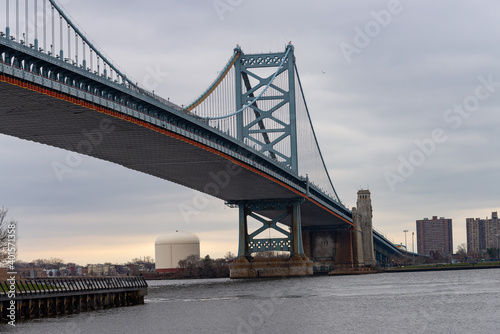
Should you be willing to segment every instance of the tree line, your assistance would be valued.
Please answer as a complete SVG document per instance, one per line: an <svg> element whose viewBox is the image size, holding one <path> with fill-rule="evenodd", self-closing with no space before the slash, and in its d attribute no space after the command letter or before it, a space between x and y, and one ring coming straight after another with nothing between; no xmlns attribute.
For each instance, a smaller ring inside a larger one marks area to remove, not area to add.
<svg viewBox="0 0 500 334"><path fill-rule="evenodd" d="M188 256L185 260L179 260L178 267L182 269L174 274L175 278L220 278L229 277L229 263L235 256L229 251L223 258L213 259L208 255L203 258L193 255Z"/></svg>

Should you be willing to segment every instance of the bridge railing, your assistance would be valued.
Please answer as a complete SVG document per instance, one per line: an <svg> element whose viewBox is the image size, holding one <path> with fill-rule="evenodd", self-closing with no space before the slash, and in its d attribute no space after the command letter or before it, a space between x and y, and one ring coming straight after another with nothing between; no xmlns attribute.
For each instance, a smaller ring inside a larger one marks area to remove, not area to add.
<svg viewBox="0 0 500 334"><path fill-rule="evenodd" d="M20 296L28 296L67 293L87 293L96 292L104 290L135 290L143 288L147 288L147 284L143 277L105 277L101 278L65 278L49 279L11 280L0 281L0 300L6 299L13 295L17 297Z"/></svg>
<svg viewBox="0 0 500 334"><path fill-rule="evenodd" d="M393 239L389 237L385 234L383 233L379 230L373 227L373 230L377 232L380 235L389 241L393 244L395 244L394 239Z"/></svg>

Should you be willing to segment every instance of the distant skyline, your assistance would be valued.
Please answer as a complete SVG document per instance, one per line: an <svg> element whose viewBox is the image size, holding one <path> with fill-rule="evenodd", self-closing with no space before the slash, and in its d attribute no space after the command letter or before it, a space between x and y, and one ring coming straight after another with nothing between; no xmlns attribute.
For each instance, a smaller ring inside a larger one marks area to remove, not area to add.
<svg viewBox="0 0 500 334"><path fill-rule="evenodd" d="M298 69L312 121L325 162L340 199L350 208L355 206L357 190L370 188L372 198L374 227L397 243L405 243L404 230L409 230L407 245L411 249L411 232L416 231L416 220L434 216L453 218L453 243L455 248L466 241L466 218L478 218L500 209L498 194L500 163L500 47L494 41L495 32L500 31L500 4L495 2L474 3L469 1L367 1L347 2L261 1L177 1L59 0L66 11L97 45L133 79L178 105L188 104L206 89L226 63L238 43L246 53L282 51L290 40L294 45ZM51 163L65 160L66 151L0 134L0 205L9 209L9 217L19 221L18 258L25 261L53 257L81 264L103 262L124 263L135 257L154 256L154 241L159 235L177 230L191 231L200 237L201 256L222 257L229 251L237 253L237 210L226 207L222 201L211 198L187 219L180 210L181 204L190 203L201 195L192 190L107 162L85 156L79 166L58 178ZM0 14L0 31L4 31L5 17Z"/></svg>

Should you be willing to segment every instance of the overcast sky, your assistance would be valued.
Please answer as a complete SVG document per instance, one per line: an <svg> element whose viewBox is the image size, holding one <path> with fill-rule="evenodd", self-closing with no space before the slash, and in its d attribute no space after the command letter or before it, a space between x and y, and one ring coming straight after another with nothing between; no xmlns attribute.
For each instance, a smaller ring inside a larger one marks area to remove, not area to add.
<svg viewBox="0 0 500 334"><path fill-rule="evenodd" d="M466 217L486 217L500 208L499 188L500 154L499 132L500 124L500 48L496 40L500 27L500 4L494 1L348 1L202 1L60 0L67 12L115 63L140 83L147 84L158 94L178 104L187 104L205 90L228 60L237 44L247 53L282 51L290 40L294 45L297 64L310 113L326 164L340 199L350 207L355 206L357 190L369 188L372 194L374 226L398 243L404 241L403 229L409 230L408 244L411 251L411 231L415 231L415 220L439 215L453 219L454 248L466 241L465 221ZM52 169L51 162L65 160L66 151L0 134L0 205L9 208L9 216L19 220L19 258L25 261L41 258L57 257L82 264L108 261L121 263L140 256L154 256L154 241L157 236L177 229L194 232L201 238L201 253L221 258L227 251L237 252L237 210L226 208L221 200L212 199L207 207L186 222L178 206L193 201L194 191L114 164L88 157L60 182ZM156 83L149 80L152 71L160 74Z"/></svg>

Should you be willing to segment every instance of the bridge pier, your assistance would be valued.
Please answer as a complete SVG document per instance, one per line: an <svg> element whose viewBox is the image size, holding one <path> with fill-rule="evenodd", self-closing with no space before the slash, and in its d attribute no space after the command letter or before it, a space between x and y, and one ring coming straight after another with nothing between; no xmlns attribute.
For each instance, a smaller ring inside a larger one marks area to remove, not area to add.
<svg viewBox="0 0 500 334"><path fill-rule="evenodd" d="M313 267L314 273L327 273L335 269L347 269L359 266L356 255L356 250L355 233L354 229L345 226L341 227L323 226L319 225L317 226L308 226L303 229L303 242L305 255L313 261Z"/></svg>
<svg viewBox="0 0 500 334"><path fill-rule="evenodd" d="M238 258L230 266L230 278L238 278L276 277L305 276L314 274L312 262L305 256L302 240L302 231L300 209L301 199L287 200L264 200L227 202L228 205L237 206L239 210L239 237ZM257 239L256 236L269 229L274 229L287 237L285 238L263 238ZM272 252L290 252L290 258L251 256L255 253ZM248 216L260 222L262 226L252 233L248 234ZM276 224L284 221L289 222L291 226L289 232ZM257 214L266 210L273 219L268 220Z"/></svg>
<svg viewBox="0 0 500 334"><path fill-rule="evenodd" d="M347 270L367 266L372 266L374 261L373 250L373 241L369 242L373 237L371 231L371 204L369 200L369 192L363 191L359 194L358 209L354 209L353 221L355 226L339 225L309 225L302 228L300 210L303 199L236 201L226 203L239 209L239 238L238 257L230 266L230 278L237 278L305 276L315 273L326 273L336 270ZM287 237L284 238L264 238L258 239L256 236L269 229L274 229ZM259 252L286 251L290 252L290 258L270 257L259 256ZM248 230L248 221L249 217L258 221L263 225L251 234ZM288 231L280 227L276 223L283 223L289 226ZM273 219L267 220L259 214L264 214Z"/></svg>
<svg viewBox="0 0 500 334"><path fill-rule="evenodd" d="M372 267L376 265L374 251L372 221L372 210L370 194L369 190L360 190L358 193L357 208L352 209L353 226L339 226L335 227L326 225L308 226L304 233L305 254L314 261L314 273L325 273L334 270L344 270L362 267Z"/></svg>

